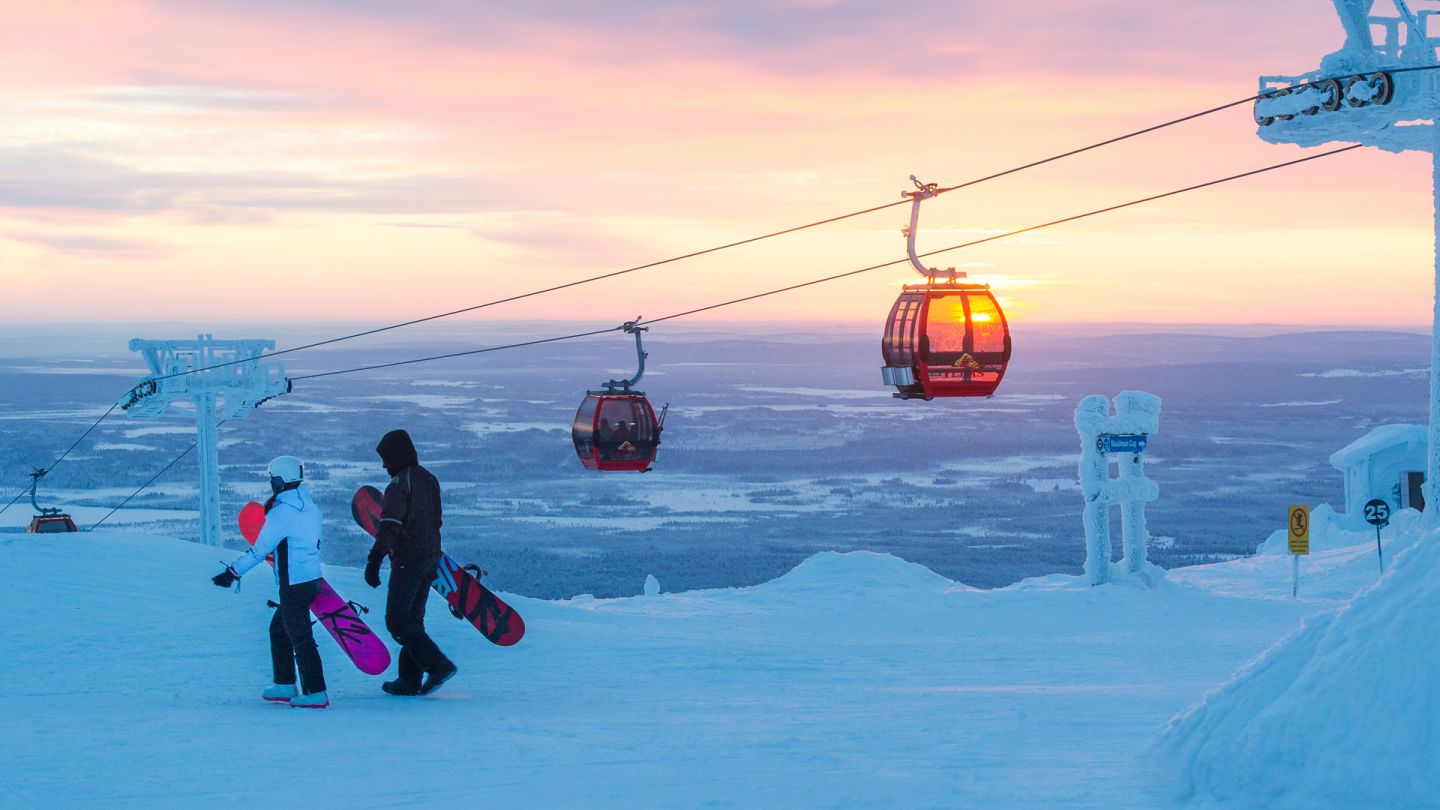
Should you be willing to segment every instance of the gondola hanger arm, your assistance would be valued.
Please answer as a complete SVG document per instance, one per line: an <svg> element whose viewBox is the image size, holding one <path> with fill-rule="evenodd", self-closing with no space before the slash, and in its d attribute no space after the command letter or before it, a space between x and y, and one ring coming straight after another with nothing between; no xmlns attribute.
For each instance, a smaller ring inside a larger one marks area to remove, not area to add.
<svg viewBox="0 0 1440 810"><path fill-rule="evenodd" d="M648 327L638 325L643 317L638 315L634 320L626 322L620 327L625 333L634 334L635 338L638 363L638 368L635 376L627 380L610 380L605 383L606 390L613 392L618 389L628 391L642 379L645 368L645 360L648 355L643 349L642 340L642 332L648 331Z"/></svg>
<svg viewBox="0 0 1440 810"><path fill-rule="evenodd" d="M944 277L953 282L958 278L966 278L966 273L957 271L952 267L942 271L936 268L927 268L917 255L916 242L919 212L922 201L938 195L938 183L922 183L912 174L909 178L915 186L917 190L902 192L902 197L911 199L912 203L909 227L904 231L907 239L907 253L912 267L921 275L933 282L939 277Z"/></svg>

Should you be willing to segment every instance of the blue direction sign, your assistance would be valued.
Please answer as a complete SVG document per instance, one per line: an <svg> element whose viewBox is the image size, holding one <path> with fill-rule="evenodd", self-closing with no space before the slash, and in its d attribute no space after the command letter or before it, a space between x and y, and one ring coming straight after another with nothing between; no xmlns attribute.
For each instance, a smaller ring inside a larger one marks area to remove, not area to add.
<svg viewBox="0 0 1440 810"><path fill-rule="evenodd" d="M1148 443L1148 434L1101 434L1096 440L1097 450L1103 453L1139 453L1145 451Z"/></svg>

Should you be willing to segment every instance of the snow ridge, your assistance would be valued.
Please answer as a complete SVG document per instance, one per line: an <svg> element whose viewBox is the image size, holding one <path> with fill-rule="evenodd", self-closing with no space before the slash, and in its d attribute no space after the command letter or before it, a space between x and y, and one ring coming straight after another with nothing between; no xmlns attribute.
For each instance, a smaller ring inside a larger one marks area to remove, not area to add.
<svg viewBox="0 0 1440 810"><path fill-rule="evenodd" d="M1417 528L1402 543L1385 576L1345 605L1305 621L1300 629L1245 666L1227 683L1171 722L1158 746L1158 757L1174 766L1171 786L1180 798L1201 804L1279 808L1436 807L1440 796L1440 770L1435 767L1436 740L1440 738L1440 691L1436 687L1435 662L1440 661L1440 576L1440 531L1423 532Z"/></svg>

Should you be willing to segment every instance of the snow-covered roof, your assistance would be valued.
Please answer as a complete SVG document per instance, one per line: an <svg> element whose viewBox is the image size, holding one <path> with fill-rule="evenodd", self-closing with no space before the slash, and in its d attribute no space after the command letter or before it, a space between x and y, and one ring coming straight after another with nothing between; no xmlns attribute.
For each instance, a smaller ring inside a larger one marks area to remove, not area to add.
<svg viewBox="0 0 1440 810"><path fill-rule="evenodd" d="M1393 424L1378 427L1330 456L1330 464L1337 469L1344 470L1380 452L1402 444L1410 446L1423 454L1427 445L1427 429L1424 425L1404 424Z"/></svg>

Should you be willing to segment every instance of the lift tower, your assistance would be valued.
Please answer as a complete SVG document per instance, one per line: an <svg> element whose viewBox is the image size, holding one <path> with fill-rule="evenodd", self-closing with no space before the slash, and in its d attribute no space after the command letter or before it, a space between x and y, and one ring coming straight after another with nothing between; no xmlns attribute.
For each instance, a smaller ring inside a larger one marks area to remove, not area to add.
<svg viewBox="0 0 1440 810"><path fill-rule="evenodd" d="M200 477L199 489L201 537L206 544L221 545L217 435L219 421L244 417L262 402L290 391L290 380L284 376L283 365L257 362L264 351L275 348L274 340L216 340L208 333L191 340L178 341L131 339L129 349L143 354L152 374L133 388L122 406L131 418L152 419L161 416L176 399L192 399L196 416Z"/></svg>
<svg viewBox="0 0 1440 810"><path fill-rule="evenodd" d="M1322 58L1318 69L1303 74L1261 76L1254 111L1259 137L1268 142L1314 146L1331 142L1357 143L1391 152L1420 151L1432 154L1432 188L1436 198L1435 306L1432 325L1431 392L1426 480L1423 486L1429 524L1440 523L1440 393L1440 130L1435 121L1440 112L1440 72L1437 54L1440 38L1429 33L1440 8L1438 0L1331 0L1346 34L1343 48Z"/></svg>

